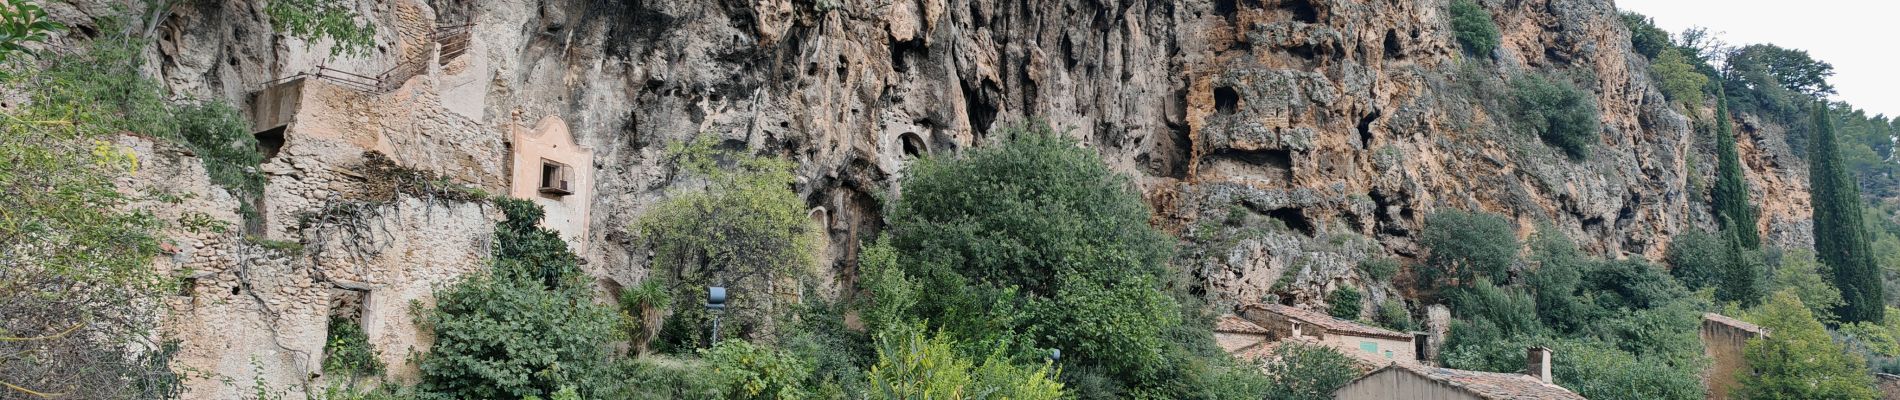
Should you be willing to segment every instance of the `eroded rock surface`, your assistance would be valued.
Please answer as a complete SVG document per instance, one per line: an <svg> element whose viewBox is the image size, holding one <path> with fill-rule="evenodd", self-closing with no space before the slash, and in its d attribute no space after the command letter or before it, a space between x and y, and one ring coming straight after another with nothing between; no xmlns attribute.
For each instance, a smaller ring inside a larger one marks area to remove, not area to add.
<svg viewBox="0 0 1900 400"><path fill-rule="evenodd" d="M629 227L634 218L687 181L663 161L664 144L704 136L797 162L798 189L827 231L828 296L845 295L859 244L881 229L879 194L892 192L911 157L952 154L994 140L1005 128L1039 118L1072 135L1129 176L1155 209L1154 223L1184 238L1179 266L1201 278L1215 303L1265 300L1317 305L1342 284L1367 288L1369 305L1403 293L1400 284L1373 281L1355 267L1371 257L1419 257L1416 239L1425 216L1443 209L1478 209L1511 216L1526 236L1545 220L1600 256L1660 258L1674 234L1713 224L1697 181L1711 182L1710 146L1658 92L1609 0L1486 1L1505 37L1495 55L1465 55L1451 35L1445 1L1253 0L744 0L434 0L399 0L359 5L378 28L378 47L368 57L330 58L326 47L274 36L258 5L245 0L178 9L167 16L147 57L155 73L180 96L226 99L246 107L267 81L318 67L377 73L421 57L429 66L392 93L357 93L313 80L281 154L264 166L272 180L262 205L267 239L312 242L328 241L294 216L334 204L369 182L354 170L365 150L378 150L406 167L438 172L493 193L507 193L507 132L556 115L593 157L594 192L583 257L608 287L644 278L647 251ZM247 381L252 369L235 356L279 347L320 348L323 323L312 310L291 330L261 331L269 312L226 293L241 259L328 279L330 288L292 277L260 304L328 304L338 281L397 287L400 301L427 299L426 288L479 264L494 213L467 205L435 204L405 197L381 207L387 249L436 248L338 264L258 256L229 236L206 265L203 290L226 300L180 315L173 324L192 351L184 362ZM1507 81L1531 72L1574 76L1599 104L1603 132L1588 158L1574 161L1510 124ZM1804 164L1786 149L1779 128L1743 121L1741 152L1770 243L1805 247L1810 240ZM410 325L392 322L364 325L394 365L418 342ZM473 22L468 53L439 59L430 32ZM263 369L273 385L306 384L309 361L280 357ZM55 7L55 17L82 25L106 7ZM220 336L213 327L234 322L253 334ZM193 180L177 183L208 194L219 191ZM75 45L89 30L82 29L55 45ZM202 205L228 214L235 200Z"/></svg>

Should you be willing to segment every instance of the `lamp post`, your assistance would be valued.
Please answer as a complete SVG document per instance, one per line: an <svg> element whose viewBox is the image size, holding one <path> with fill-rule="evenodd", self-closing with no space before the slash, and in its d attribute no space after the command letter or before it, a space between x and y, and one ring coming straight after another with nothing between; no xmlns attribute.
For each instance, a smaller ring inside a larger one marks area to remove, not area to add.
<svg viewBox="0 0 1900 400"><path fill-rule="evenodd" d="M726 288L718 286L711 286L709 290L707 299L706 308L713 316L713 323L711 335L712 345L717 345L719 338L720 319L727 299Z"/></svg>

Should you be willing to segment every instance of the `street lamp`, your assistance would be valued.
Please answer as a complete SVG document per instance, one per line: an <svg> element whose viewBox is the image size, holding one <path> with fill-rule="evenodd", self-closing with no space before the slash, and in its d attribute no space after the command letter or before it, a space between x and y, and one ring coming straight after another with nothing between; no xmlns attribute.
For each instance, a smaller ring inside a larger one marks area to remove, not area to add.
<svg viewBox="0 0 1900 400"><path fill-rule="evenodd" d="M707 298L706 309L713 315L712 340L712 345L717 345L719 338L719 334L720 318L724 309L727 299L726 288L718 286L713 286L709 288L709 293Z"/></svg>

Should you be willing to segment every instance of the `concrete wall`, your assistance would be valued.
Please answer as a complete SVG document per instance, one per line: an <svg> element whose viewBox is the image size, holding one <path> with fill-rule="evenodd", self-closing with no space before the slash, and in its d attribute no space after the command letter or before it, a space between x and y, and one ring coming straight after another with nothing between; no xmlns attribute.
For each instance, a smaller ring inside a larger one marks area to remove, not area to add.
<svg viewBox="0 0 1900 400"><path fill-rule="evenodd" d="M1761 337L1758 333L1711 320L1705 319L1698 334L1705 348L1705 353L1711 360L1710 367L1704 372L1704 383L1708 390L1707 399L1728 399L1728 393L1738 384L1737 374L1748 368L1742 354L1748 340Z"/></svg>
<svg viewBox="0 0 1900 400"><path fill-rule="evenodd" d="M510 197L533 200L547 211L543 226L558 231L576 253L584 252L588 229L589 208L594 194L593 182L594 164L592 152L576 144L565 121L555 116L548 116L541 119L531 130L513 129L511 135L511 152ZM544 193L540 191L543 160L565 164L570 171L569 194Z"/></svg>
<svg viewBox="0 0 1900 400"><path fill-rule="evenodd" d="M1411 373L1395 369L1385 369L1360 379L1335 391L1335 398L1339 400L1390 400L1394 399L1417 400L1481 400L1475 395Z"/></svg>

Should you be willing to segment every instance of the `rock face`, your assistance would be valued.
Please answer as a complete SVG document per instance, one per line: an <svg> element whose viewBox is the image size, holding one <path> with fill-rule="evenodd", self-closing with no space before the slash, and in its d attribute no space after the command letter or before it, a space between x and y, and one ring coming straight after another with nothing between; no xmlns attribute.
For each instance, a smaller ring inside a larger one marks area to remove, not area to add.
<svg viewBox="0 0 1900 400"><path fill-rule="evenodd" d="M1286 303L1317 304L1337 286L1364 287L1370 305L1403 295L1403 285L1371 278L1354 267L1373 257L1419 257L1416 239L1425 216L1443 209L1478 209L1510 216L1527 236L1544 220L1601 256L1660 258L1673 234L1714 225L1698 182L1712 182L1711 139L1698 136L1655 87L1609 0L1484 0L1504 34L1495 54L1466 55L1452 37L1445 0L1350 1L1346 0L751 0L398 0L361 4L359 10L378 27L378 48L365 58L328 58L328 47L275 36L255 1L178 8L164 18L149 57L153 72L182 96L226 99L248 108L268 81L318 67L372 73L406 65L426 65L394 90L365 93L310 78L281 153L264 167L272 179L262 206L267 238L312 244L334 239L294 216L332 205L374 182L357 171L364 150L379 150L403 166L437 172L496 194L509 192L508 133L551 115L566 121L576 143L593 153L593 184L582 257L609 289L644 279L647 250L628 225L685 181L661 157L666 144L705 135L798 163L799 190L828 234L824 260L835 279L827 295L848 293L858 244L881 229L879 194L893 192L909 157L952 154L996 140L1006 128L1038 118L1066 131L1129 176L1155 209L1154 223L1183 237L1182 267L1203 280L1205 295L1219 304L1275 298ZM378 215L387 249L431 249L335 264L290 260L265 262L328 280L281 279L304 294L267 295L262 303L328 300L340 281L401 288L395 301L427 300L426 289L478 266L494 214L471 205L437 205L400 195ZM248 383L253 368L234 357L281 347L320 351L324 321L314 317L274 333L255 328L274 312L235 299L181 315L173 323L191 350L182 361ZM1603 129L1588 158L1573 161L1511 123L1507 82L1527 73L1575 79L1597 102ZM1771 245L1808 246L1805 166L1786 149L1777 127L1743 123L1741 151ZM229 239L217 260L203 260L207 291L225 293L253 252ZM393 366L420 343L412 326L393 322L364 325ZM267 383L286 387L310 383L308 358L261 360ZM473 22L467 53L444 58L433 32ZM55 17L81 25L106 7L56 6ZM228 387L209 380L193 387L192 397L219 399ZM215 335L225 319L246 321L248 335ZM232 201L203 205L228 214Z"/></svg>

